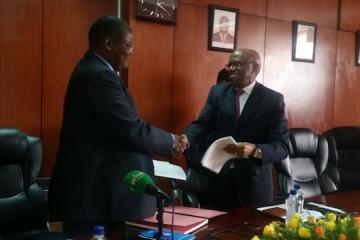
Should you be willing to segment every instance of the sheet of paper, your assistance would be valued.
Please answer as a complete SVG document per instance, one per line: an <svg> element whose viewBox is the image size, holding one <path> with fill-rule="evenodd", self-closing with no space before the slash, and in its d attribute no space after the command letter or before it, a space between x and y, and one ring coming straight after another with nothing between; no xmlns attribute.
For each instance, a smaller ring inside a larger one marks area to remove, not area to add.
<svg viewBox="0 0 360 240"><path fill-rule="evenodd" d="M183 180L186 180L186 175L183 169L179 166L166 161L153 160L155 177L156 176L163 177L167 178Z"/></svg>
<svg viewBox="0 0 360 240"><path fill-rule="evenodd" d="M306 204L310 205L320 208L329 210L335 212L342 214L347 213L341 209L333 207L332 207L318 203L313 202L309 202Z"/></svg>
<svg viewBox="0 0 360 240"><path fill-rule="evenodd" d="M214 172L219 173L226 162L231 159L238 157L234 154L230 154L224 151L224 147L229 144L237 144L235 140L230 136L222 138L221 138L213 142L209 147L205 153L201 161L202 166L203 166Z"/></svg>
<svg viewBox="0 0 360 240"><path fill-rule="evenodd" d="M301 216L304 222L306 222L308 216L312 216L316 218L317 219L326 217L320 212L315 210L304 209L303 214L302 212ZM262 207L257 208L258 211L266 211L273 208L280 208L286 210L286 205L284 204L277 204L279 205L274 205ZM286 217L286 211L285 214L283 216L279 216L283 219L287 218Z"/></svg>

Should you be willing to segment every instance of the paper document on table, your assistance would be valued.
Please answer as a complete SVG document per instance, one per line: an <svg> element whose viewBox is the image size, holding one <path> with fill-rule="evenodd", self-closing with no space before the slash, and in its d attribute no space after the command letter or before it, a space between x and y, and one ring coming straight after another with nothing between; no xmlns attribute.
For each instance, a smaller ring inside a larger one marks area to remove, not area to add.
<svg viewBox="0 0 360 240"><path fill-rule="evenodd" d="M163 177L173 179L186 180L186 175L184 170L179 166L166 161L153 160L155 177L156 176Z"/></svg>
<svg viewBox="0 0 360 240"><path fill-rule="evenodd" d="M286 205L284 204L277 204L279 205L274 205L270 206L255 208L259 211L269 215L274 216L283 219L287 218L286 217ZM305 223L310 215L316 219L317 219L326 217L320 212L315 210L304 209L303 213L301 215L302 218Z"/></svg>
<svg viewBox="0 0 360 240"><path fill-rule="evenodd" d="M225 137L218 139L211 144L208 148L203 157L201 161L202 166L203 166L214 172L219 173L226 162L229 160L237 157L236 155L227 153L228 152L224 151L224 147L229 144L237 144L237 142L230 136L226 137Z"/></svg>

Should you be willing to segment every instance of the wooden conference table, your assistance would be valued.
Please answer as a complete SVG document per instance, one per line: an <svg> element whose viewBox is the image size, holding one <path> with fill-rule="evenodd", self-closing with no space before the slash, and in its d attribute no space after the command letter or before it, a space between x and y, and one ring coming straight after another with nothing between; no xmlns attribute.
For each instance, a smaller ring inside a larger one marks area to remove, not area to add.
<svg viewBox="0 0 360 240"><path fill-rule="evenodd" d="M229 213L210 220L208 225L205 226L193 233L197 237L195 238L201 240L210 239L251 239L255 234L260 235L262 232L264 226L274 220L278 220L276 218L257 211L253 208L238 208L240 209L231 210ZM309 198L305 200L306 202L310 201L323 204L341 209L349 213L360 212L360 191L351 191L353 192L348 192L332 194ZM107 235L109 240L122 239L121 233L109 233Z"/></svg>
<svg viewBox="0 0 360 240"><path fill-rule="evenodd" d="M261 236L264 226L274 220L279 220L274 217L265 214L250 208L242 208L233 210L226 215L222 216L210 221L208 225L194 233L198 239L251 239L256 234ZM308 198L304 201L308 202L310 201L338 208L350 213L360 212L360 191L352 191L354 192L339 193Z"/></svg>

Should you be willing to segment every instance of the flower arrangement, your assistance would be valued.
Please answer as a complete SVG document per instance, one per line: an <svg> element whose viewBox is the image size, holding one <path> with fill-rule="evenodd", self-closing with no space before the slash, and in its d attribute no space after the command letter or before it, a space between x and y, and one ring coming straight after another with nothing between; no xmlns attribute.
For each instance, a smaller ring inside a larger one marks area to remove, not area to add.
<svg viewBox="0 0 360 240"><path fill-rule="evenodd" d="M360 217L352 217L350 216L340 217L333 213L327 213L323 219L316 219L312 216L307 216L307 221L303 221L299 213L295 213L286 225L285 222L275 221L265 226L263 230L263 236L255 236L250 240L298 240L302 239L317 240L360 240Z"/></svg>

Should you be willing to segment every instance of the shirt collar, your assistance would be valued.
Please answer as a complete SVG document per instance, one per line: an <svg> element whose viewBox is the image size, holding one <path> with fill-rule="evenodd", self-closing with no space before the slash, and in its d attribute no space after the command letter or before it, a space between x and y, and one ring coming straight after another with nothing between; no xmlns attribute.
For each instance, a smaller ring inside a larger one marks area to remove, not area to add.
<svg viewBox="0 0 360 240"><path fill-rule="evenodd" d="M108 68L112 71L114 71L114 69L111 64L100 55L96 52L91 52L98 57L107 67L108 65Z"/></svg>
<svg viewBox="0 0 360 240"><path fill-rule="evenodd" d="M243 90L246 94L250 95L253 90L254 87L256 83L256 81L254 81L254 82L250 84L243 88Z"/></svg>
<svg viewBox="0 0 360 240"><path fill-rule="evenodd" d="M245 93L248 95L250 95L253 90L254 86L255 88L256 81L254 81L254 82L248 85L242 89L244 94ZM235 91L236 90L240 88L235 87Z"/></svg>

